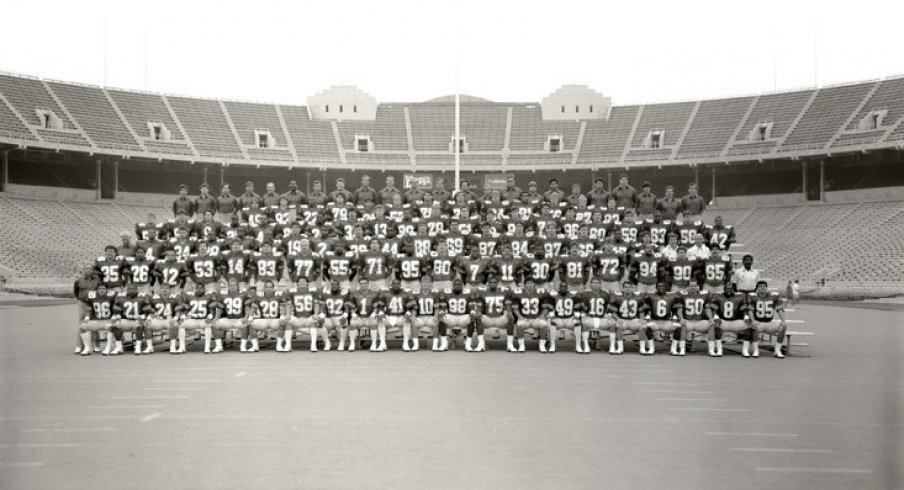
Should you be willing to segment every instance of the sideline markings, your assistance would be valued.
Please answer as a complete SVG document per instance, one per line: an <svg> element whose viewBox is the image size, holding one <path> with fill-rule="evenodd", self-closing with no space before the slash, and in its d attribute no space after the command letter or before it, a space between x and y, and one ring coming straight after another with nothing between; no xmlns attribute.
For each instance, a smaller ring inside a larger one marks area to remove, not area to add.
<svg viewBox="0 0 904 490"><path fill-rule="evenodd" d="M679 411L717 411L740 412L749 412L749 409L741 408L718 408L696 407L670 407L670 410Z"/></svg>
<svg viewBox="0 0 904 490"><path fill-rule="evenodd" d="M111 432L117 430L114 428L86 428L78 429L72 428L74 429L24 429L21 431L26 433L41 432L103 432Z"/></svg>
<svg viewBox="0 0 904 490"><path fill-rule="evenodd" d="M873 470L857 468L825 468L803 467L757 467L756 470L766 472L791 472L814 473L843 474L873 474Z"/></svg>
<svg viewBox="0 0 904 490"><path fill-rule="evenodd" d="M164 408L164 405L106 405L102 406L86 406L86 408L93 409L141 409L160 408Z"/></svg>
<svg viewBox="0 0 904 490"><path fill-rule="evenodd" d="M641 390L642 393L658 393L663 394L667 393L674 394L712 394L712 391L701 391L679 390Z"/></svg>
<svg viewBox="0 0 904 490"><path fill-rule="evenodd" d="M733 437L738 436L766 437L799 437L799 435L790 433L774 433L752 432L705 432L705 435L712 436L729 436Z"/></svg>
<svg viewBox="0 0 904 490"><path fill-rule="evenodd" d="M22 443L20 444L0 444L0 448L60 448L83 447L83 444L73 443Z"/></svg>
<svg viewBox="0 0 904 490"><path fill-rule="evenodd" d="M783 448L764 448L753 447L749 448L730 448L729 451L744 452L764 452L787 453L818 453L822 454L833 453L835 450L823 449L805 449Z"/></svg>
<svg viewBox="0 0 904 490"><path fill-rule="evenodd" d="M113 397L113 399L120 400L143 399L187 399L189 396L181 395L149 395L147 396L141 395L137 396L125 396Z"/></svg>
<svg viewBox="0 0 904 490"><path fill-rule="evenodd" d="M44 466L45 463L41 462L6 462L0 461L0 467L39 467Z"/></svg>
<svg viewBox="0 0 904 490"><path fill-rule="evenodd" d="M235 377L241 377L246 375L248 373L244 371L243 371L236 374Z"/></svg>
<svg viewBox="0 0 904 490"><path fill-rule="evenodd" d="M145 423L153 420L163 415L161 412L157 412L142 418L139 422Z"/></svg>
<svg viewBox="0 0 904 490"><path fill-rule="evenodd" d="M700 401L701 402L727 402L727 399L713 399L691 398L654 398L654 401L668 401L673 402L677 401L679 402L683 401L694 402Z"/></svg>
<svg viewBox="0 0 904 490"><path fill-rule="evenodd" d="M658 385L681 386L699 386L699 383L675 382L632 382L633 385L654 385L652 386Z"/></svg>

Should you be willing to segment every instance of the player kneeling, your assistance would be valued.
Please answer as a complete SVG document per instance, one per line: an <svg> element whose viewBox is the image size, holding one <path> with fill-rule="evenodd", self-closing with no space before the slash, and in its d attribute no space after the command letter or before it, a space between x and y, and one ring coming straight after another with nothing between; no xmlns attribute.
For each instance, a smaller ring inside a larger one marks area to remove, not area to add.
<svg viewBox="0 0 904 490"><path fill-rule="evenodd" d="M758 281L755 292L748 295L747 305L749 312L752 337L749 341L752 345L751 357L759 357L758 338L760 333L776 335L774 346L774 357L783 358L782 347L787 327L784 315L784 308L785 300L777 291L769 292L766 281ZM781 322L776 324L772 321L777 314Z"/></svg>
<svg viewBox="0 0 904 490"><path fill-rule="evenodd" d="M746 337L748 332L749 326L748 322L749 318L746 314L746 299L743 295L735 294L734 285L730 282L725 282L722 293L714 296L711 301L710 308L714 310L712 339L715 339L710 347L711 355L720 358L723 354L722 337L724 332L734 333L740 338L744 339L742 350L742 356L749 357L749 342Z"/></svg>
<svg viewBox="0 0 904 490"><path fill-rule="evenodd" d="M464 329L469 332L477 319L470 293L464 288L463 281L459 278L455 278L452 283L451 290L443 291L439 301L437 320L437 326L441 341L440 350L444 351L449 349L449 334ZM466 342L466 350L471 350L470 333Z"/></svg>
<svg viewBox="0 0 904 490"><path fill-rule="evenodd" d="M514 311L516 318L515 336L518 341L517 352L525 352L524 332L531 331L539 338L539 350L545 354L549 323L548 318L552 309L550 297L544 290L537 289L533 278L528 277L525 281L523 290L515 290L514 295L518 304Z"/></svg>
<svg viewBox="0 0 904 490"><path fill-rule="evenodd" d="M319 307L318 294L316 290L311 288L305 277L299 277L296 287L289 289L286 293L286 303L289 313L285 335L287 340L286 350L291 350L291 336L294 332L308 330L311 342L310 347L310 352L317 352L318 332L322 332L325 350L330 350L331 346L329 338L317 314Z"/></svg>
<svg viewBox="0 0 904 490"><path fill-rule="evenodd" d="M186 331L203 331L205 335L205 353L210 353L210 338L212 325L219 317L218 299L215 291L208 292L204 283L195 283L195 291L186 291L183 296L181 307L182 314L180 317L181 321L178 326L179 348L171 353L183 353L187 352L186 337Z"/></svg>
<svg viewBox="0 0 904 490"><path fill-rule="evenodd" d="M250 323L251 348L247 352L259 352L259 336L262 332L265 336L274 331L281 331L285 323L284 314L285 310L282 293L275 290L273 281L268 280L263 283L263 290L256 293L251 299L251 306L253 318ZM284 337L277 337L276 352L284 352Z"/></svg>
<svg viewBox="0 0 904 490"><path fill-rule="evenodd" d="M231 331L235 332L241 342L240 349L243 353L247 351L248 328L252 320L250 304L250 299L246 293L240 290L238 280L233 278L228 280L227 291L220 297L219 304L221 311L220 317L214 324L213 332L215 345L211 353L218 353L223 352L223 338L226 332Z"/></svg>
<svg viewBox="0 0 904 490"><path fill-rule="evenodd" d="M90 306L89 314L82 319L79 326L80 334L84 347L79 354L83 356L91 355L94 349L93 342L93 336L98 332L107 331L107 343L102 355L110 355L113 341L113 336L111 332L113 311L113 307L116 297L116 293L108 290L106 286L102 284L97 286L96 290L87 293L87 302Z"/></svg>
<svg viewBox="0 0 904 490"><path fill-rule="evenodd" d="M182 298L178 292L173 292L168 283L164 282L160 284L159 292L150 296L146 309L146 327L150 336L143 354L150 354L154 352L152 340L150 340L155 332L168 331L170 340L170 353L178 353L178 348L176 339L178 334L177 312L182 304Z"/></svg>

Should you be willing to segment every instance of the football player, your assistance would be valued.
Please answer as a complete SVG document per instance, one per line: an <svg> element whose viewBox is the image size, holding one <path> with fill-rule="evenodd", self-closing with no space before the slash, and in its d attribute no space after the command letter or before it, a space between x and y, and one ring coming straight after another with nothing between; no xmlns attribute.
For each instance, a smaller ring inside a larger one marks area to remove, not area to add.
<svg viewBox="0 0 904 490"><path fill-rule="evenodd" d="M785 300L778 291L769 291L767 281L757 281L755 292L747 295L747 306L750 318L749 323L753 331L750 340L752 347L750 354L754 358L759 357L759 346L758 337L760 333L765 333L775 335L776 339L774 343L774 357L783 358L782 347L787 327L784 314ZM781 320L777 323L773 322L776 316Z"/></svg>
<svg viewBox="0 0 904 490"><path fill-rule="evenodd" d="M525 281L523 290L515 289L513 296L516 306L513 311L516 318L515 335L518 341L517 352L525 352L524 332L531 330L539 339L539 351L545 353L549 325L548 317L552 307L549 296L546 291L537 289L534 281L529 278Z"/></svg>
<svg viewBox="0 0 904 490"><path fill-rule="evenodd" d="M326 330L322 328L322 322L319 317L318 313L320 302L317 288L311 286L304 275L298 277L295 287L286 290L286 302L289 312L288 325L293 330L302 331L307 328L311 339L310 352L317 352L318 332L322 335L324 350L329 351L332 345Z"/></svg>
<svg viewBox="0 0 904 490"><path fill-rule="evenodd" d="M114 305L116 298L116 293L110 290L103 284L99 284L96 290L87 292L86 300L90 308L87 314L80 323L80 333L84 347L80 354L84 356L91 355L94 350L92 333L105 331L107 336L107 342L102 355L110 355L114 340L111 331Z"/></svg>
<svg viewBox="0 0 904 490"><path fill-rule="evenodd" d="M251 298L248 293L240 290L238 279L233 278L228 280L226 292L219 297L220 318L214 324L213 332L215 345L211 353L218 353L223 352L223 335L230 330L236 332L240 340L240 352L247 352L247 347L249 335L248 328L252 320Z"/></svg>
<svg viewBox="0 0 904 490"><path fill-rule="evenodd" d="M250 323L251 348L247 352L259 352L259 335L262 333L266 335L270 332L277 331L284 331L285 315L285 303L283 293L275 290L274 281L268 280L262 282L263 288L257 291L250 299L253 319ZM287 352L284 347L285 337L277 337L276 346L276 352Z"/></svg>

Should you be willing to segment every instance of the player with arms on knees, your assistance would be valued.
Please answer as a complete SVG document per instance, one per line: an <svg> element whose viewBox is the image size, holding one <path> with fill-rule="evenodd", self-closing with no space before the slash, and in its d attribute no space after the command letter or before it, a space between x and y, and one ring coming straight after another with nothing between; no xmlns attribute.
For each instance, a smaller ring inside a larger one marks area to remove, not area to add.
<svg viewBox="0 0 904 490"><path fill-rule="evenodd" d="M107 335L107 342L102 355L109 355L114 341L111 331L114 306L116 299L116 293L110 290L101 282L96 290L87 292L86 301L90 308L87 314L80 323L80 333L84 347L80 354L84 356L91 355L94 350L92 334L101 331L105 331Z"/></svg>
<svg viewBox="0 0 904 490"><path fill-rule="evenodd" d="M403 335L403 350L410 350L408 347L408 341L410 337L410 319L411 315L407 304L409 300L409 292L402 288L401 282L397 277L393 277L390 282L390 286L388 290L384 291L380 301L383 306L384 314L382 321L385 331L401 331ZM381 347L385 349L385 343L381 341Z"/></svg>
<svg viewBox="0 0 904 490"><path fill-rule="evenodd" d="M286 335L290 335L290 331L301 331L308 330L310 338L310 352L317 352L318 332L322 335L325 350L330 350L331 346L329 336L322 326L322 322L319 317L320 301L318 290L312 287L305 276L299 276L294 287L290 288L285 292L288 315ZM287 348L291 349L290 343Z"/></svg>
<svg viewBox="0 0 904 490"><path fill-rule="evenodd" d="M227 281L235 280L241 289L246 286L249 278L249 265L251 252L243 250L242 241L236 238L231 241L228 250L221 252L220 257L220 275Z"/></svg>
<svg viewBox="0 0 904 490"><path fill-rule="evenodd" d="M431 334L433 342L432 351L440 351L441 337L438 330L437 309L439 301L437 293L431 275L424 275L421 279L421 284L418 292L409 296L409 309L413 312L412 325L412 346L411 350L417 351L419 347L419 343L418 339L421 334Z"/></svg>
<svg viewBox="0 0 904 490"><path fill-rule="evenodd" d="M721 357L723 353L722 339L724 332L733 333L746 340L748 328L747 299L744 295L735 293L734 286L731 282L724 282L722 293L713 295L708 306L713 310L713 324L711 328L713 344L710 348L715 353L715 357ZM742 356L749 357L749 342L745 341L742 347Z"/></svg>
<svg viewBox="0 0 904 490"><path fill-rule="evenodd" d="M459 329L465 329L468 333L466 343L466 350L471 350L471 331L477 321L475 306L469 291L464 288L464 281L460 278L454 278L451 289L443 291L438 304L437 326L441 340L440 350L449 350L449 335Z"/></svg>
<svg viewBox="0 0 904 490"><path fill-rule="evenodd" d="M350 293L350 304L351 316L350 325L347 329L339 328L339 346L338 350L345 350L346 337L349 341L348 351L354 351L357 343L357 338L359 331L367 330L372 331L375 329L377 320L376 315L379 305L379 293L372 290L369 286L369 280L362 275L359 279L358 289L354 292ZM372 337L372 351L377 339Z"/></svg>
<svg viewBox="0 0 904 490"><path fill-rule="evenodd" d="M322 297L321 306L319 317L322 323L326 338L330 335L330 331L337 331L337 334L343 330L348 328L348 314L351 307L351 300L347 291L343 290L339 279L334 279L329 282L329 288Z"/></svg>
<svg viewBox="0 0 904 490"><path fill-rule="evenodd" d="M749 323L751 331L749 335L752 346L751 357L759 357L759 344L758 339L760 332L777 336L774 345L774 357L783 358L782 348L787 327L784 313L785 305L785 300L778 291L769 291L767 281L758 281L755 292L747 295L747 306L750 318ZM772 322L777 315L780 321L778 323Z"/></svg>
<svg viewBox="0 0 904 490"><path fill-rule="evenodd" d="M709 292L700 290L697 281L691 281L687 288L677 293L681 306L678 312L681 325L687 332L700 333L706 333L708 336L708 352L710 356L715 356L714 348L715 344L714 332L711 332L712 316L712 309L707 307L711 302Z"/></svg>
<svg viewBox="0 0 904 490"><path fill-rule="evenodd" d="M525 281L524 290L515 290L513 296L516 307L512 309L516 319L515 333L518 343L517 352L525 352L524 333L531 330L539 339L539 350L544 353L548 351L546 347L549 323L548 317L552 308L550 297L546 291L537 289L535 282L529 278Z"/></svg>
<svg viewBox="0 0 904 490"><path fill-rule="evenodd" d="M131 283L126 286L125 292L118 294L114 306L113 325L112 330L115 340L115 348L110 354L117 355L123 354L123 332L134 332L135 339L134 344L134 351L136 355L142 354L142 344L145 338L145 315L144 311L148 302L148 296L139 290L137 284Z"/></svg>
<svg viewBox="0 0 904 490"><path fill-rule="evenodd" d="M553 285L553 280L555 273L555 262L545 256L545 250L541 243L533 243L531 247L534 253L526 255L523 259L522 275L527 279L532 279L538 289L550 289Z"/></svg>
<svg viewBox="0 0 904 490"><path fill-rule="evenodd" d="M240 352L247 352L248 335L248 328L252 320L251 301L249 294L240 290L239 281L234 278L228 280L226 292L219 297L220 318L214 324L213 332L215 345L211 353L218 353L223 352L223 336L228 331L235 331L240 341Z"/></svg>
<svg viewBox="0 0 904 490"><path fill-rule="evenodd" d="M175 353L183 353L187 352L186 337L186 331L203 331L205 335L205 353L210 353L210 344L212 323L219 318L218 298L216 292L207 292L204 283L196 283L194 291L186 291L182 296L180 321L178 330L179 348Z"/></svg>
<svg viewBox="0 0 904 490"><path fill-rule="evenodd" d="M671 356L684 356L686 351L685 327L674 321L674 317L682 306L676 294L669 291L668 285L664 281L656 284L656 292L645 295L646 327L654 332L665 332L672 337L670 352ZM648 340L647 353L655 355L655 347L652 340ZM648 331L647 338L652 339L653 333Z"/></svg>
<svg viewBox="0 0 904 490"><path fill-rule="evenodd" d="M642 309L644 302L644 294L636 291L634 283L626 280L622 285L622 291L611 295L609 309L616 315L616 347L613 351L611 344L609 354L620 355L624 353L624 342L623 338L626 331L638 332L640 339L640 355L647 355L646 334L645 322L641 319Z"/></svg>
<svg viewBox="0 0 904 490"><path fill-rule="evenodd" d="M259 352L259 338L260 334L267 335L271 332L284 332L285 316L285 300L281 291L276 291L273 279L260 283L263 287L250 298L251 308L253 318L250 323L249 333L251 338L251 346L248 352ZM284 347L284 337L277 336L275 351L280 352L287 352Z"/></svg>
<svg viewBox="0 0 904 490"><path fill-rule="evenodd" d="M576 346L576 353L583 353L583 348L581 347L581 311L582 307L581 300L576 293L571 291L567 283L561 282L557 291L550 294L550 300L553 307L551 311L552 315L549 322L549 345L547 351L549 353L556 353L557 330L560 328L573 330Z"/></svg>
<svg viewBox="0 0 904 490"><path fill-rule="evenodd" d="M575 328L576 353L583 354L590 354L589 336L591 331L607 332L609 339L609 354L615 354L621 338L619 330L611 312L611 305L615 293L602 288L601 278L593 277L590 283L590 289L578 294L579 301L578 316L582 318Z"/></svg>
<svg viewBox="0 0 904 490"><path fill-rule="evenodd" d="M514 326L512 308L512 299L510 290L499 287L499 279L493 275L488 278L486 287L478 289L476 296L480 300L482 314L477 330L478 345L475 352L487 351L484 333L487 328L494 329L505 329L507 336L507 348L508 352L514 352Z"/></svg>
<svg viewBox="0 0 904 490"><path fill-rule="evenodd" d="M158 292L150 295L145 309L146 321L146 327L149 333L149 339L143 354L150 354L154 352L152 340L150 340L155 332L166 330L169 334L170 352L174 354L178 352L177 340L178 332L178 323L177 319L182 301L182 295L177 291L173 291L168 283L164 282L160 284Z"/></svg>

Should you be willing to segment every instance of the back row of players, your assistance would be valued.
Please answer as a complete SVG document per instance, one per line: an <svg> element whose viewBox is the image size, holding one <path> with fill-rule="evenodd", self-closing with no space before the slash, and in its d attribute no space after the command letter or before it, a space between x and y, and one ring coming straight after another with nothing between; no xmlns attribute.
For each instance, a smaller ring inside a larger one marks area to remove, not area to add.
<svg viewBox="0 0 904 490"><path fill-rule="evenodd" d="M90 331L109 330L112 339L105 353L121 353L122 331L136 330L136 352L152 352L152 345L140 350L149 330L170 329L171 352L185 351L185 330L205 330L205 351L220 352L224 330L235 330L242 339L241 350L257 350L257 336L249 330L277 333L277 351L289 351L295 330L311 333L313 350L319 333L329 349L329 330L337 330L340 349L354 348L358 329L372 330L372 350L385 350L386 329L401 328L404 350L418 349L418 333L431 333L435 350L447 350L449 329L467 329L466 350L485 350L484 328L506 328L509 351L523 351L525 331L539 336L541 351L555 351L555 328L574 329L577 352L589 352L589 333L594 330L610 333L610 354L623 352L622 334L631 330L640 333L642 354L653 353L652 330L674 332L671 354L682 355L687 328L710 335L710 355L721 355L721 330L727 327L739 332L753 344L752 355L757 355L756 329L784 330L782 298L765 290L736 295L730 285L731 264L725 252L734 240L734 231L718 218L708 227L699 221L671 222L656 215L643 221L613 203L601 210L579 202L575 207L552 202L488 201L478 205L460 198L448 203L424 202L364 208L337 202L327 206L293 207L284 202L268 210L253 205L223 224L208 213L196 223L183 215L159 224L153 216L136 226L138 245L109 246L94 265L103 287L83 296L90 309L82 326L83 355L92 352ZM771 321L776 314L783 320L773 329ZM190 279L194 286L180 293Z"/></svg>

